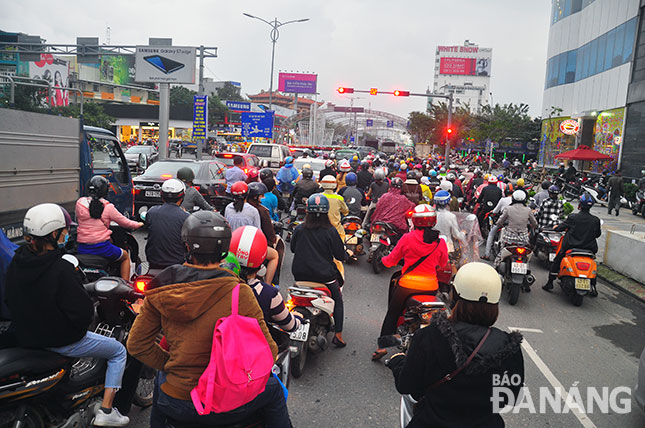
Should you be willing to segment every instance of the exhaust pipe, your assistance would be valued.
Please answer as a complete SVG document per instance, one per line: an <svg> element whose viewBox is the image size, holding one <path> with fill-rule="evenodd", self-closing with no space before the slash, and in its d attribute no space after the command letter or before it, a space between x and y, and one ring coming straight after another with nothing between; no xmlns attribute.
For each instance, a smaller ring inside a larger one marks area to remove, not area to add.
<svg viewBox="0 0 645 428"><path fill-rule="evenodd" d="M535 282L535 278L533 274L528 274L525 279L527 285L531 285Z"/></svg>
<svg viewBox="0 0 645 428"><path fill-rule="evenodd" d="M324 350L328 347L328 341L324 335L319 335L317 336L313 336L309 338L308 345L309 350L313 353L318 353Z"/></svg>

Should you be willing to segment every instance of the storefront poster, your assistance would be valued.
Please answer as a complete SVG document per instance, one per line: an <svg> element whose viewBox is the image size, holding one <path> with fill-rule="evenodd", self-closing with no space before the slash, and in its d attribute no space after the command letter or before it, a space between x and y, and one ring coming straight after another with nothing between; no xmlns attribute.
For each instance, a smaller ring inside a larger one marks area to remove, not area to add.
<svg viewBox="0 0 645 428"><path fill-rule="evenodd" d="M68 60L49 54L41 54L41 61L29 62L29 77L33 79L39 79L47 81L53 86L65 88L69 86L69 65ZM52 89L50 104L53 106L67 106L69 103L69 93L65 89Z"/></svg>
<svg viewBox="0 0 645 428"><path fill-rule="evenodd" d="M622 130L623 126L625 109L623 108L616 109L604 111L599 113L595 124L593 149L597 151L612 157L613 161L597 161L592 163L591 169L595 172L602 172L607 169L613 173L616 169L620 146L622 139Z"/></svg>
<svg viewBox="0 0 645 428"><path fill-rule="evenodd" d="M561 132L560 127L560 123L571 118L568 117L555 118L547 119L542 122L542 141L540 144L540 152L538 158L542 165L554 167L560 164L560 160L555 159L555 156L561 153L575 148L576 135L567 135Z"/></svg>

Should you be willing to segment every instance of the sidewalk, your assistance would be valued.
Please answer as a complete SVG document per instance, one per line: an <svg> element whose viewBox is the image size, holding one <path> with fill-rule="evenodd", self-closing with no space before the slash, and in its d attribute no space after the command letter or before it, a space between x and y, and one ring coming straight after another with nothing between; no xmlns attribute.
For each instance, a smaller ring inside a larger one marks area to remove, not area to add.
<svg viewBox="0 0 645 428"><path fill-rule="evenodd" d="M606 230L614 230L631 231L633 226L635 233L645 234L645 217L633 215L630 209L624 208L620 210L620 215L615 217L615 211L612 215L608 215L606 207L598 206L594 206L590 212L602 219L604 223L602 227L603 231L602 235L598 239L598 246L599 250L595 260L602 262L605 246L605 242L607 234ZM639 261L642 262L642 255L639 255ZM574 204L576 208L578 207Z"/></svg>

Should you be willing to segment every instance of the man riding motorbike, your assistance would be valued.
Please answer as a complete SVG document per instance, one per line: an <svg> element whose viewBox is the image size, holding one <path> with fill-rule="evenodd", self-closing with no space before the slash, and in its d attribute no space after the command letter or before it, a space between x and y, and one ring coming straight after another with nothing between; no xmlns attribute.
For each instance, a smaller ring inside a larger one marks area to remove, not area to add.
<svg viewBox="0 0 645 428"><path fill-rule="evenodd" d="M346 204L349 210L349 215L360 217L361 213L362 202L364 197L363 193L357 187L357 175L354 173L348 173L345 179L347 186L339 190L338 194L343 197Z"/></svg>
<svg viewBox="0 0 645 428"><path fill-rule="evenodd" d="M537 228L537 222L530 208L525 205L526 201L526 196L525 192L519 190L515 190L512 195L512 200L511 205L504 209L500 218L496 224L498 227L504 227L500 239L501 247L512 245L530 246L530 236L528 232L528 226L533 230ZM497 256L495 262L496 267L500 265L502 259L501 250Z"/></svg>
<svg viewBox="0 0 645 428"><path fill-rule="evenodd" d="M313 179L313 169L303 167L302 172L302 179L297 182L294 189L293 194L293 199L296 204L305 204L307 199L313 194L319 192L319 186Z"/></svg>
<svg viewBox="0 0 645 428"><path fill-rule="evenodd" d="M417 179L417 172L413 170L407 171L407 177L402 187L401 192L404 195L413 203L416 205L423 201L423 191Z"/></svg>
<svg viewBox="0 0 645 428"><path fill-rule="evenodd" d="M295 187L296 181L300 178L300 174L293 164L294 159L290 156L285 158L285 163L283 167L279 170L276 176L278 183L277 187L280 192L290 194L292 193Z"/></svg>
<svg viewBox="0 0 645 428"><path fill-rule="evenodd" d="M370 203L362 225L363 228L367 228L370 223L373 212L376 207L377 203L381 196L387 192L389 187L389 182L385 178L386 176L384 168L378 168L374 173L374 182L370 186L366 196Z"/></svg>
<svg viewBox="0 0 645 428"><path fill-rule="evenodd" d="M367 192L373 180L373 176L369 169L370 169L370 165L368 161L361 162L359 171L357 173L357 186L363 193Z"/></svg>
<svg viewBox="0 0 645 428"><path fill-rule="evenodd" d="M325 168L319 172L319 180L329 175L333 176L335 178L337 174L337 173L334 167L335 165L334 161L330 159L329 159L325 161Z"/></svg>
<svg viewBox="0 0 645 428"><path fill-rule="evenodd" d="M378 221L385 222L393 225L401 235L407 232L409 227L407 222L406 215L409 211L413 209L414 205L406 196L401 193L401 189L403 185L403 181L397 177L392 178L388 192L380 197L373 213L371 223Z"/></svg>
<svg viewBox="0 0 645 428"><path fill-rule="evenodd" d="M188 167L182 167L177 172L177 179L181 180L186 185L185 195L182 203L181 208L188 212L192 212L196 206L203 210L213 210L213 207L208 203L197 189L193 185L193 181L195 177L194 171Z"/></svg>
<svg viewBox="0 0 645 428"><path fill-rule="evenodd" d="M488 178L488 184L482 188L481 193L477 199L477 204L480 206L477 213L479 220L481 226L486 213L492 211L502 197L502 191L497 185L497 179L494 175Z"/></svg>
<svg viewBox="0 0 645 428"><path fill-rule="evenodd" d="M557 226L560 218L562 218L564 211L564 206L563 201L559 199L560 188L556 185L551 185L548 189L549 198L543 201L539 208L537 216L538 225L542 229L551 229ZM554 215L558 218L554 220L553 217Z"/></svg>
<svg viewBox="0 0 645 428"><path fill-rule="evenodd" d="M500 199L498 203L493 210L493 215L501 215L504 209L510 205L512 201L512 191L507 187L505 192L505 196ZM485 254L483 258L485 260L490 260L492 246L494 242L497 238L497 234L499 227L496 223L489 232L487 239L486 246Z"/></svg>
<svg viewBox="0 0 645 428"><path fill-rule="evenodd" d="M551 185L549 181L545 181L541 183L541 191L535 194L533 204L531 205L533 209L540 208L540 207L543 201L547 200L549 197L549 189Z"/></svg>
<svg viewBox="0 0 645 428"><path fill-rule="evenodd" d="M594 204L593 198L588 193L584 193L580 196L578 209L579 213L570 214L565 221L555 228L556 231L567 231L562 239L560 250L552 263L548 281L542 288L547 291L553 290L553 282L557 278L560 268L560 264L565 255L567 250L575 248L580 249L585 249L597 254L598 248L596 238L600 237L602 232L600 219L589 212ZM590 296L594 297L597 296L597 291L593 283Z"/></svg>
<svg viewBox="0 0 645 428"><path fill-rule="evenodd" d="M349 210L342 196L335 193L335 191L337 184L337 180L332 176L325 176L320 183L320 184L323 189L323 193L327 198L329 205L328 214L331 224L335 227L344 242L345 237L345 232L341 221L342 217L348 214Z"/></svg>

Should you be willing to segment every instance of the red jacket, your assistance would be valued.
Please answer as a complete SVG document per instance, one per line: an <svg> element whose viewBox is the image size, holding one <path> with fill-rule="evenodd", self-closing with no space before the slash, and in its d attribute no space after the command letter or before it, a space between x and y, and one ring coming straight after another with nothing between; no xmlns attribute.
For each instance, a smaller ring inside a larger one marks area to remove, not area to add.
<svg viewBox="0 0 645 428"><path fill-rule="evenodd" d="M390 254L382 258L382 263L387 267L395 266L402 257L404 261L403 273L413 264L423 256L430 254L411 274L422 276L431 276L436 277L436 267L444 267L448 262L448 250L445 242L442 238L437 242L429 244L425 243L423 239L424 231L420 229L416 229L402 236L393 250Z"/></svg>
<svg viewBox="0 0 645 428"><path fill-rule="evenodd" d="M405 195L401 194L400 189L394 188L390 188L390 190L379 198L374 212L371 218L372 224L376 221L380 221L389 223L395 226L400 232L405 233L408 229L408 225L406 217L407 212L416 206Z"/></svg>

